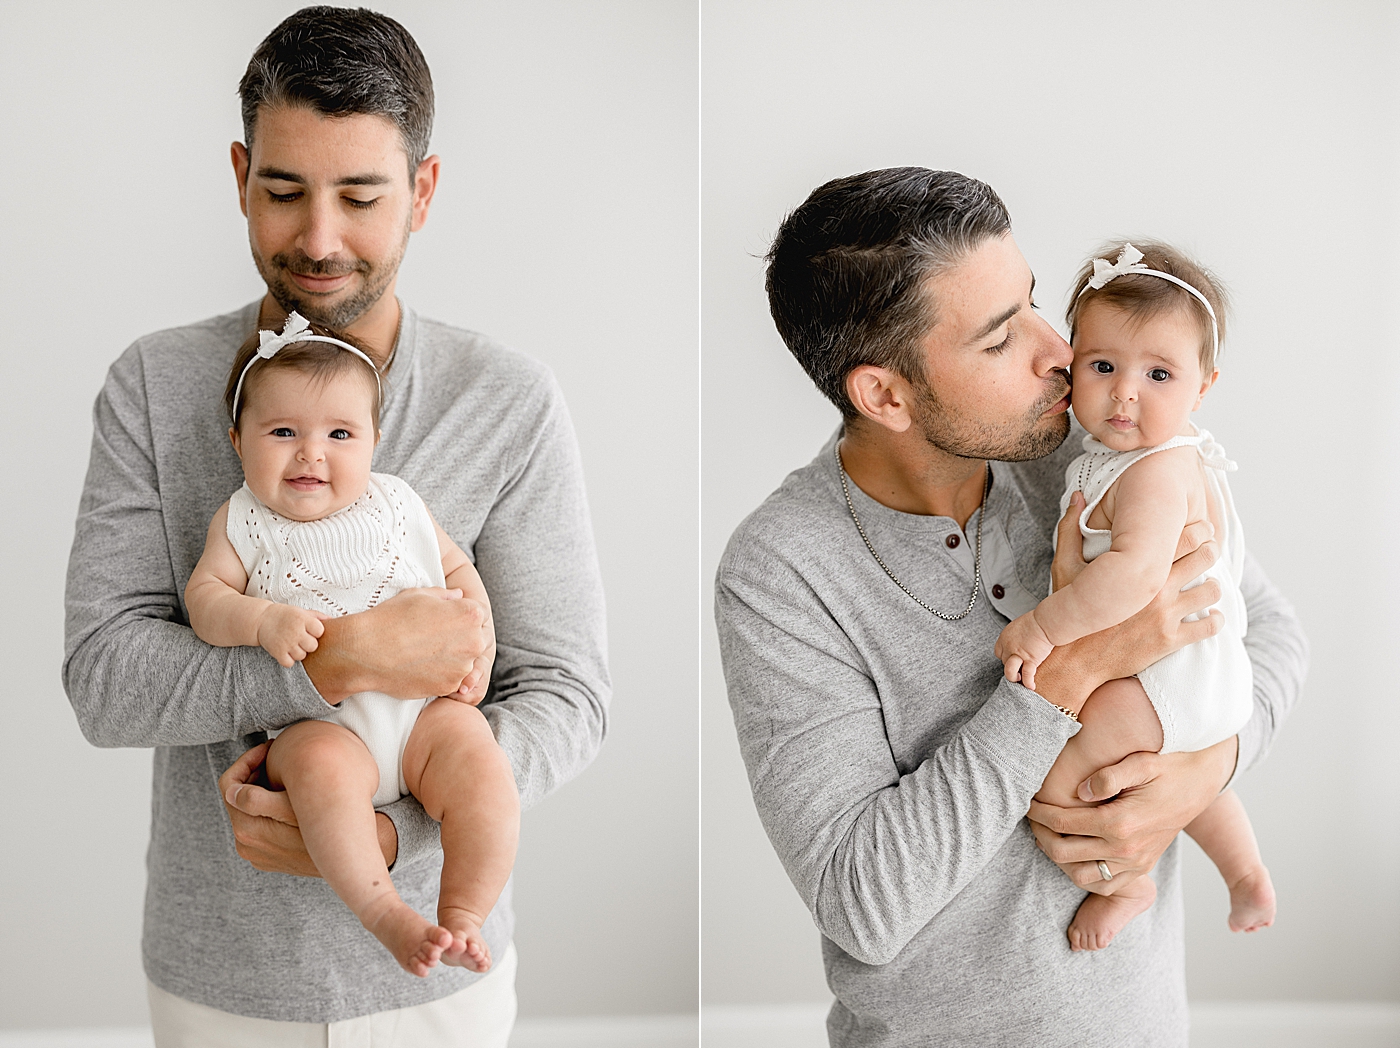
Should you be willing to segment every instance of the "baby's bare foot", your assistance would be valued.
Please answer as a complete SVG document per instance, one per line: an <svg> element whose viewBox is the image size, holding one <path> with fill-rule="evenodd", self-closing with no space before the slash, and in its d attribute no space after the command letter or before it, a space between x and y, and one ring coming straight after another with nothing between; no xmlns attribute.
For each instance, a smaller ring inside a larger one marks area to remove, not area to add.
<svg viewBox="0 0 1400 1048"><path fill-rule="evenodd" d="M1252 932L1271 925L1274 921L1276 910L1275 894L1267 869L1260 866L1230 885L1231 911L1229 918L1229 926L1232 931Z"/></svg>
<svg viewBox="0 0 1400 1048"><path fill-rule="evenodd" d="M1106 948L1131 920L1148 909L1155 899L1155 888L1149 878L1144 877L1139 880L1145 882L1150 888L1121 892L1112 896L1089 894L1079 908L1067 932L1072 951L1093 951Z"/></svg>
<svg viewBox="0 0 1400 1048"><path fill-rule="evenodd" d="M481 973L488 971L491 966L490 950L480 932L483 919L470 911L455 907L439 907L438 919L451 935L453 942L442 952L441 961L445 964L459 966Z"/></svg>
<svg viewBox="0 0 1400 1048"><path fill-rule="evenodd" d="M419 977L425 977L430 969L444 959L444 952L453 945L453 934L444 928L430 923L405 903L395 897L384 905L381 912L364 921L364 925L386 947L405 970Z"/></svg>

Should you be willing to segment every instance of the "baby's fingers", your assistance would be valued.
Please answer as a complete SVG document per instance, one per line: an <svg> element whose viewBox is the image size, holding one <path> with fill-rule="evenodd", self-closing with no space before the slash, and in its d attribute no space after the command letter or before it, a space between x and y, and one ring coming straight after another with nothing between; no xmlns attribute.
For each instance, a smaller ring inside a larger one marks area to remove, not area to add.
<svg viewBox="0 0 1400 1048"><path fill-rule="evenodd" d="M1024 663L1020 675L1023 686L1030 690L1035 691L1035 669L1036 667L1034 663Z"/></svg>
<svg viewBox="0 0 1400 1048"><path fill-rule="evenodd" d="M1004 669L1004 673L1005 677L1008 681L1017 682L1022 679L1021 668L1022 670L1023 661L1021 657L1017 655L1011 655L1005 660Z"/></svg>

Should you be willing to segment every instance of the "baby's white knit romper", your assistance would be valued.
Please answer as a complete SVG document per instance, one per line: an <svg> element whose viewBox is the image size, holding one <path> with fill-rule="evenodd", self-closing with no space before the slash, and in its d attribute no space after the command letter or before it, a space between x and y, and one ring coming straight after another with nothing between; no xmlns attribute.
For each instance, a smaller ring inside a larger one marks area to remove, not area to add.
<svg viewBox="0 0 1400 1048"><path fill-rule="evenodd" d="M1083 438L1084 453L1072 461L1066 471L1066 488L1061 501L1061 516L1066 513L1073 490L1083 490L1087 504L1079 520L1086 562L1111 548L1111 531L1089 528L1086 521L1112 485L1127 469L1151 454L1183 446L1195 447L1202 460L1208 493L1223 531L1214 535L1221 554L1211 568L1186 588L1213 577L1220 585L1223 596L1214 607L1224 615L1223 628L1213 637L1191 644L1159 661L1137 675L1163 726L1164 744L1161 752L1202 750L1237 733L1250 718L1253 705L1252 669L1243 641L1247 627L1247 609L1239 587L1245 552L1243 532L1224 473L1236 468L1208 432L1198 429L1196 436L1180 436L1151 448L1122 452L1111 450L1090 435Z"/></svg>
<svg viewBox="0 0 1400 1048"><path fill-rule="evenodd" d="M230 499L227 534L249 577L246 594L325 613L333 617L365 611L408 588L445 585L440 550L432 520L421 498L401 478L372 472L367 492L352 504L323 519L302 522L290 520L268 508L244 485ZM402 770L402 755L415 721L428 699L399 700L377 691L355 693L316 718L341 724L364 740L379 767L380 781L373 802L377 808L408 793Z"/></svg>

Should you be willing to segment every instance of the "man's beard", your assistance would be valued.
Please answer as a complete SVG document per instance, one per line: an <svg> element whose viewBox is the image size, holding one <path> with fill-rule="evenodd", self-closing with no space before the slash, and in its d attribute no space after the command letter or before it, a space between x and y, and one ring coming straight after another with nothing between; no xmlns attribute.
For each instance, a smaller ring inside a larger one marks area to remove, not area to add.
<svg viewBox="0 0 1400 1048"><path fill-rule="evenodd" d="M1039 459L1053 452L1068 436L1070 423L1067 411L1042 419L1043 414L1068 392L1068 382L1059 390L1049 393L1022 417L998 425L965 416L958 409L943 402L927 382L919 381L914 401L914 423L927 443L948 454L970 459L1015 462Z"/></svg>
<svg viewBox="0 0 1400 1048"><path fill-rule="evenodd" d="M333 258L314 260L298 250L277 253L265 261L253 246L252 252L255 265L273 298L285 313L297 312L311 321L341 331L346 330L378 302L392 282L402 260L409 233L406 225L403 241L394 257L375 264L363 259L346 262ZM294 283L288 275L288 271L303 275L321 277L334 277L354 272L364 274L359 289L345 299L334 302L320 296L310 295Z"/></svg>

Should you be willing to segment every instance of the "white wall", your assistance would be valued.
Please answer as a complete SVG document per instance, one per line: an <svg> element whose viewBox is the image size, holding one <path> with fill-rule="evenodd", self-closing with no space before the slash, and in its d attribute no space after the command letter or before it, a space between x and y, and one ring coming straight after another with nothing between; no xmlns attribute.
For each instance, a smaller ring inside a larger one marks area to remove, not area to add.
<svg viewBox="0 0 1400 1048"><path fill-rule="evenodd" d="M615 692L612 735L593 768L526 816L516 884L522 1015L693 1012L696 980L696 528L697 20L693 2L644 0L459 4L393 1L376 4L414 32L434 72L439 116L432 147L445 161L429 225L412 239L399 290L423 314L488 333L549 363L560 379L578 428L607 593ZM5 381L0 386L0 477L17 498L0 522L8 570L0 638L7 749L0 771L6 803L0 896L0 1028L140 1024L146 1015L138 943L148 818L149 752L93 750L81 738L60 686L63 575L88 452L91 404L109 364L137 335L233 309L261 294L236 199L227 146L241 135L235 86L256 43L299 4L270 0L144 3L6 3L0 12L0 300Z"/></svg>
<svg viewBox="0 0 1400 1048"><path fill-rule="evenodd" d="M1394 748L1397 733L1395 500L1397 211L1395 17L1384 3L866 3L706 0L703 9L702 563L707 586L729 533L791 470L809 461L838 421L775 336L762 291L761 256L782 217L822 181L869 168L909 164L959 170L991 182L1011 208L1017 240L1039 278L1037 297L1049 317L1061 312L1073 271L1098 240L1117 235L1157 235L1195 252L1230 283L1238 308L1219 383L1199 417L1242 465L1232 482L1254 553L1297 606L1314 648L1308 688L1268 761L1241 784L1281 899L1277 926L1248 938L1227 934L1225 891L1201 854L1187 846L1188 980L1195 999L1400 1000L1400 854ZM824 999L817 933L778 864L753 812L724 695L713 629L707 617L702 665L704 1001L720 1005Z"/></svg>

